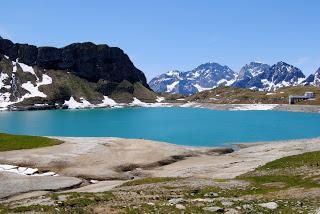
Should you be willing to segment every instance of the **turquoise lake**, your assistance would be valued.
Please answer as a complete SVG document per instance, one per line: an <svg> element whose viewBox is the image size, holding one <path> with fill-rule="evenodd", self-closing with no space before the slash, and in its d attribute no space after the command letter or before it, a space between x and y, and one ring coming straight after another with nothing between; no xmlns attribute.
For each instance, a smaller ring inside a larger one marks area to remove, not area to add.
<svg viewBox="0 0 320 214"><path fill-rule="evenodd" d="M0 112L0 132L19 134L55 136L82 136L140 138L154 140L163 141L176 144L198 146L217 146L240 142L272 141L281 140L320 137L320 114L314 113L300 113L273 111L217 111L205 109L187 108L120 108L118 109L103 109L69 110L35 111L13 112Z"/></svg>

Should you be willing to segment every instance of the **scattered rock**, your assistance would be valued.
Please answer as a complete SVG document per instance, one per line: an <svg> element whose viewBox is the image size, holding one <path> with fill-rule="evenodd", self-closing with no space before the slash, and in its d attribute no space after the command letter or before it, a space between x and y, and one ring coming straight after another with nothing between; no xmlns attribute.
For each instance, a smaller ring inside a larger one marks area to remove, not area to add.
<svg viewBox="0 0 320 214"><path fill-rule="evenodd" d="M227 206L228 207L233 205L234 203L230 201L223 201L221 203L223 206Z"/></svg>
<svg viewBox="0 0 320 214"><path fill-rule="evenodd" d="M168 200L169 204L174 205L176 204L185 202L186 201L182 198L172 198L174 199L170 199L169 202Z"/></svg>
<svg viewBox="0 0 320 214"><path fill-rule="evenodd" d="M242 206L244 208L242 209L248 210L252 210L253 209L252 205L248 204L246 204Z"/></svg>
<svg viewBox="0 0 320 214"><path fill-rule="evenodd" d="M187 208L183 205L181 204L176 204L176 208L179 209L183 210Z"/></svg>
<svg viewBox="0 0 320 214"><path fill-rule="evenodd" d="M270 202L266 203L262 203L258 205L265 208L272 209L273 210L278 208L278 204L274 202Z"/></svg>
<svg viewBox="0 0 320 214"><path fill-rule="evenodd" d="M218 193L214 192L209 192L211 193L206 193L204 196L204 197L208 197L215 198L219 196Z"/></svg>
<svg viewBox="0 0 320 214"><path fill-rule="evenodd" d="M214 202L214 199L208 198L197 198L190 201L197 202L203 202L210 203Z"/></svg>
<svg viewBox="0 0 320 214"><path fill-rule="evenodd" d="M204 207L203 209L204 211L215 212L224 212L224 208L220 207L213 206L215 207Z"/></svg>

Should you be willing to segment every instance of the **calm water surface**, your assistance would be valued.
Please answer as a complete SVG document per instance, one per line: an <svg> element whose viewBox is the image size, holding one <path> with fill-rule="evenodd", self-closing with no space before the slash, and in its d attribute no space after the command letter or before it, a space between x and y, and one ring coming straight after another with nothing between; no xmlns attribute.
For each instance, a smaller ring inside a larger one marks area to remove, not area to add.
<svg viewBox="0 0 320 214"><path fill-rule="evenodd" d="M35 111L15 112L0 112L0 132L35 135L58 136L105 136L131 138L141 138L168 142L182 145L205 146L216 146L230 143L281 140L317 137L320 137L320 114L312 113L302 113L267 111L216 111L204 109L184 108L123 108L121 109L107 109L73 110Z"/></svg>

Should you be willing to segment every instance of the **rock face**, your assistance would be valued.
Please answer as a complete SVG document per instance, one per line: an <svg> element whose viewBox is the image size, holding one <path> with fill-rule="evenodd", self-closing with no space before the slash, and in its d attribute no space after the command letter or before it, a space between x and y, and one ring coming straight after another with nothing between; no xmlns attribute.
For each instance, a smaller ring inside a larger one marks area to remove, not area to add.
<svg viewBox="0 0 320 214"><path fill-rule="evenodd" d="M279 88L287 86L295 86L300 84L304 80L305 76L300 69L297 68L284 62L279 62L272 66L265 64L256 62L252 62L248 65L245 65L240 71L237 79L232 86L237 87L253 89L261 91L273 91Z"/></svg>
<svg viewBox="0 0 320 214"><path fill-rule="evenodd" d="M76 108L93 107L101 107L115 105L116 102L121 103L130 103L137 99L146 102L155 102L156 98L156 94L150 89L146 81L144 74L134 66L127 55L119 48L108 47L107 45L96 45L92 43L78 43L72 44L63 48L45 47L40 47L24 44L15 44L9 40L5 39L0 39L0 110L7 109L50 109L70 107Z"/></svg>
<svg viewBox="0 0 320 214"><path fill-rule="evenodd" d="M207 63L199 66L191 71L185 72L171 71L156 77L150 81L149 85L154 90L158 92L179 93L186 95L194 94L206 90L212 89L219 86L230 86L234 87L245 88L262 91L273 91L279 88L289 86L295 86L300 84L304 81L305 77L301 70L284 62L279 62L272 66L259 62L251 62L243 67L238 74L233 71L227 66L222 66L216 63ZM310 76L310 82L314 80L314 78ZM319 73L319 80L320 78L320 71ZM311 83L314 85L317 83Z"/></svg>
<svg viewBox="0 0 320 214"><path fill-rule="evenodd" d="M186 95L190 95L195 93L214 88L218 86L224 85L228 85L232 84L236 76L235 72L230 69L229 67L221 65L217 63L207 63L201 65L190 71L185 72L175 71L170 71L154 78L149 82L150 87L155 91L159 92L178 93Z"/></svg>
<svg viewBox="0 0 320 214"><path fill-rule="evenodd" d="M307 77L302 83L304 85L316 86L320 86L320 68L314 73L316 74L312 74Z"/></svg>
<svg viewBox="0 0 320 214"><path fill-rule="evenodd" d="M270 67L269 65L258 62L250 62L252 63L247 64L243 67L241 69L235 81L232 85L235 87L246 88L255 88L253 87L261 88L264 86L261 82L261 75L270 71Z"/></svg>
<svg viewBox="0 0 320 214"><path fill-rule="evenodd" d="M38 47L26 44L15 44L9 40L5 39L0 39L0 53L9 57L10 60L15 61L19 58L19 62L32 66L37 66L44 69L62 70L66 70L91 82L97 82L100 80L105 80L113 82L119 82L126 80L132 83L141 82L144 86L148 87L145 76L142 71L138 70L133 64L128 57L120 48L114 47L110 47L106 45L96 45L89 42L72 44L62 48L48 47Z"/></svg>

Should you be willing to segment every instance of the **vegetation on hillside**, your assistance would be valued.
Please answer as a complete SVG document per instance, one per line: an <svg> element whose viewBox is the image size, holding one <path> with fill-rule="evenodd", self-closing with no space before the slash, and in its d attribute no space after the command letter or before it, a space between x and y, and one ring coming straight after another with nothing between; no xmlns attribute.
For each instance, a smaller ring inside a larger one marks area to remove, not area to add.
<svg viewBox="0 0 320 214"><path fill-rule="evenodd" d="M256 91L248 89L229 87L219 87L214 89L201 92L186 98L186 101L201 102L217 104L247 104L254 103L277 104L287 104L289 95L304 95L305 92L314 92L316 96L315 100L302 101L297 103L298 104L320 105L320 87L308 86L298 86L294 87L287 87L281 88L276 91L272 92L268 92Z"/></svg>

